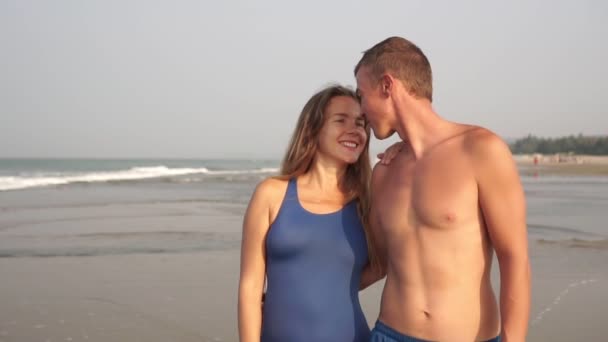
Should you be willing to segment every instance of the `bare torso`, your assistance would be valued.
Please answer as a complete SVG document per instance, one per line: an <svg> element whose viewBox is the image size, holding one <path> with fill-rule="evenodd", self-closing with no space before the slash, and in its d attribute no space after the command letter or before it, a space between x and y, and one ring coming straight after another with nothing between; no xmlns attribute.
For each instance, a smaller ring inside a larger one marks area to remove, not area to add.
<svg viewBox="0 0 608 342"><path fill-rule="evenodd" d="M407 149L398 155L388 167L381 166L375 170L374 186L374 211L387 253L387 277L383 293L379 320L405 334L424 339L446 341L467 341L486 340L497 336L501 328L498 307L490 282L490 273L492 258L492 249L479 205L475 168L467 150L469 138L477 128L462 126L462 132L436 145L417 160Z"/></svg>

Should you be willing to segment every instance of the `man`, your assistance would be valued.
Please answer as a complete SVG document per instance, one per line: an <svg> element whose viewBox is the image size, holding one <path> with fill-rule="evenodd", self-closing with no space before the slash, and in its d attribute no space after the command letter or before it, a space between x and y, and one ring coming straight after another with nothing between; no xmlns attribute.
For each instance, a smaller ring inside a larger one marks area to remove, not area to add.
<svg viewBox="0 0 608 342"><path fill-rule="evenodd" d="M441 118L432 108L432 73L428 60L416 45L401 37L391 37L379 43L364 53L355 70L361 106L377 139L386 139L396 132L404 142L404 147L388 165L378 164L373 170L371 223L386 278L378 321L372 333L372 341L412 341L421 340L444 341L525 341L529 313L530 283L524 196L517 170L508 147L499 137L484 128L450 122ZM490 274L493 251L497 254L500 273L500 306L498 306L491 284Z"/></svg>

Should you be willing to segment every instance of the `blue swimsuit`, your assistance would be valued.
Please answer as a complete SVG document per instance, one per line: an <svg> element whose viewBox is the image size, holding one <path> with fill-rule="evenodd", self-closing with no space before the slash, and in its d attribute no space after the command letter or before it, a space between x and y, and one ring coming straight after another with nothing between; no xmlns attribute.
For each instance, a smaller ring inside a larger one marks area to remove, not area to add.
<svg viewBox="0 0 608 342"><path fill-rule="evenodd" d="M360 306L358 294L361 272L368 260L367 247L363 228L357 212L356 202L352 201L337 212L326 214L314 214L303 208L298 200L296 180L292 179L289 183L281 208L267 235L266 244L267 290L263 309L262 342L355 342L368 341L370 334L369 328Z"/></svg>

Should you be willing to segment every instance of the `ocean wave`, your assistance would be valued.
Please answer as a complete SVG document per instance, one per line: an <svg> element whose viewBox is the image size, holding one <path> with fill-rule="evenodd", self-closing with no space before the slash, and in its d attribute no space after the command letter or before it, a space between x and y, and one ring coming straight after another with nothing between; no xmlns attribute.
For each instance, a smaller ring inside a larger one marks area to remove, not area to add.
<svg viewBox="0 0 608 342"><path fill-rule="evenodd" d="M561 239L551 240L553 239L545 239L537 239L538 244L552 245L556 245L564 247L577 248L591 249L608 250L608 239L581 239L577 238Z"/></svg>
<svg viewBox="0 0 608 342"><path fill-rule="evenodd" d="M0 191L17 190L30 188L63 185L78 183L90 183L124 181L131 181L199 174L214 176L226 176L256 174L268 174L278 172L277 168L264 168L245 170L209 170L206 168L171 168L161 165L162 166L142 167L135 167L125 170L98 172L93 172L78 174L59 174L55 173L51 174L42 174L34 176L8 176L0 177Z"/></svg>
<svg viewBox="0 0 608 342"><path fill-rule="evenodd" d="M0 246L0 258L11 258L30 257L35 258L58 257L75 257L113 255L142 254L164 254L198 252L204 251L237 249L240 245L240 234L236 232L227 233L191 231L117 231L115 232L97 232L74 234L32 235L12 235L18 238L11 243L5 243L6 247ZM38 242L44 241L43 246Z"/></svg>
<svg viewBox="0 0 608 342"><path fill-rule="evenodd" d="M528 223L528 227L530 231L545 232L553 233L574 234L592 236L598 236L598 234L593 233L566 227L562 227L558 226L548 225L533 223Z"/></svg>
<svg viewBox="0 0 608 342"><path fill-rule="evenodd" d="M88 257L112 255L147 254L170 254L185 253L200 252L218 250L234 249L238 247L237 243L230 244L207 246L202 245L198 246L178 247L173 248L161 247L116 247L112 248L108 247L93 248L51 249L24 249L0 250L0 258L41 258L64 257Z"/></svg>

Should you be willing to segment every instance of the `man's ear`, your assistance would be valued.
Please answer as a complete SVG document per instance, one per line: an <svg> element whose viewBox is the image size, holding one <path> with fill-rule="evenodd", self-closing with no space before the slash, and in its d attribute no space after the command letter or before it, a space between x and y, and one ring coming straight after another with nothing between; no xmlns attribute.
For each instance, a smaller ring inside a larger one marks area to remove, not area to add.
<svg viewBox="0 0 608 342"><path fill-rule="evenodd" d="M385 96L386 97L390 96L394 86L394 79L390 74L386 73L382 75L380 80L381 94Z"/></svg>

